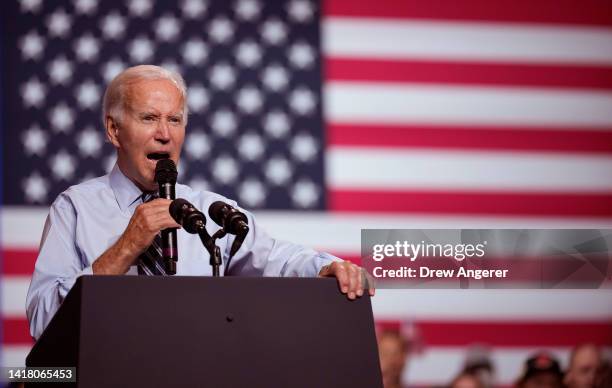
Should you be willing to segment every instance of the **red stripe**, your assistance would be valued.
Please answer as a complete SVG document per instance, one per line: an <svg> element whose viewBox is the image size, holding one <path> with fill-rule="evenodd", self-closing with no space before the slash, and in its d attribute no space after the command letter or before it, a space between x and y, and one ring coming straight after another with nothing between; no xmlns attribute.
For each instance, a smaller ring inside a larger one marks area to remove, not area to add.
<svg viewBox="0 0 612 388"><path fill-rule="evenodd" d="M592 343L602 346L612 346L612 322L561 322L557 323L549 322L462 322L416 321L415 327L425 346L464 346L476 343L499 347L574 346L585 343ZM396 329L401 327L402 323L398 321L377 321L378 327Z"/></svg>
<svg viewBox="0 0 612 388"><path fill-rule="evenodd" d="M29 324L25 318L3 318L2 321L3 328L2 341L3 345L30 345L34 342L29 332Z"/></svg>
<svg viewBox="0 0 612 388"><path fill-rule="evenodd" d="M407 1L387 0L365 1L343 0L325 0L323 8L323 16L359 17L392 18L439 19L512 22L557 23L562 24L599 25L612 26L612 3L608 0L590 0L586 1L556 0L523 1L504 4L495 1L485 0L437 1Z"/></svg>
<svg viewBox="0 0 612 388"><path fill-rule="evenodd" d="M325 61L325 76L327 80L340 81L408 82L415 83L466 84L489 85L577 88L612 89L612 67L582 66L557 66L534 64L481 63L468 62L449 62L417 60L380 60L361 58L348 58L328 57Z"/></svg>
<svg viewBox="0 0 612 388"><path fill-rule="evenodd" d="M24 275L31 276L33 273L38 251L34 249L3 249L3 271L5 275Z"/></svg>
<svg viewBox="0 0 612 388"><path fill-rule="evenodd" d="M341 123L329 123L327 127L327 141L330 146L365 146L398 147L414 147L456 149L469 149L509 151L547 151L601 153L612 153L612 128L604 130L584 130L576 128L569 129L514 127L477 127L422 125L388 125Z"/></svg>
<svg viewBox="0 0 612 388"><path fill-rule="evenodd" d="M330 189L328 193L328 206L331 211L414 213L470 215L542 216L559 217L612 217L612 193L540 193L500 192L450 192L428 191L383 191L360 189Z"/></svg>

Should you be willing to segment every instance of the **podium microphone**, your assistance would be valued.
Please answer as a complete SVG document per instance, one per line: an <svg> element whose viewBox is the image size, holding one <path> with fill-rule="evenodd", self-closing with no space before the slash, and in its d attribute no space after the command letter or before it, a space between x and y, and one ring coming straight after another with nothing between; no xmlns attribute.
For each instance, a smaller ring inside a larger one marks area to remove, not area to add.
<svg viewBox="0 0 612 388"><path fill-rule="evenodd" d="M236 235L236 237L230 251L230 258L233 257L242 244L249 231L248 222L246 215L230 205L221 201L215 201L209 208L208 214L214 222L221 226L226 233Z"/></svg>
<svg viewBox="0 0 612 388"><path fill-rule="evenodd" d="M159 197L172 200L175 200L175 186L177 179L177 171L175 163L170 159L162 159L157 162L155 172L155 179L159 186ZM176 262L178 261L177 232L175 228L168 228L161 231L161 243L162 255L166 272L171 275L176 274Z"/></svg>
<svg viewBox="0 0 612 388"><path fill-rule="evenodd" d="M180 198L172 201L169 208L170 214L175 221L182 226L185 231L192 234L196 234L204 230L206 223L205 215L201 212L185 199Z"/></svg>

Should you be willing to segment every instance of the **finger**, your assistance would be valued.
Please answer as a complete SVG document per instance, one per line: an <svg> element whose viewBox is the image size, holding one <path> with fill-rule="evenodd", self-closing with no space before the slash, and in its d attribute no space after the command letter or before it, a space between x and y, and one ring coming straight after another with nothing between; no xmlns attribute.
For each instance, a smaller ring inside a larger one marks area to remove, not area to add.
<svg viewBox="0 0 612 388"><path fill-rule="evenodd" d="M364 268L363 270L364 275L367 283L367 287L369 291L369 295L374 297L375 293L376 284L375 286L375 280Z"/></svg>
<svg viewBox="0 0 612 388"><path fill-rule="evenodd" d="M354 299L356 298L356 294L358 287L358 282L359 274L357 270L355 265L348 263L344 265L346 265L348 274L349 274L349 291L348 295L349 299Z"/></svg>
<svg viewBox="0 0 612 388"><path fill-rule="evenodd" d="M356 292L358 297L362 296L363 294L364 287L365 283L364 279L363 270L361 267L357 266L356 267L357 288Z"/></svg>
<svg viewBox="0 0 612 388"><path fill-rule="evenodd" d="M342 264L338 263L333 263L331 269L332 273L336 276L341 292L345 294L349 292L350 282L349 278L349 274L347 273L346 269Z"/></svg>

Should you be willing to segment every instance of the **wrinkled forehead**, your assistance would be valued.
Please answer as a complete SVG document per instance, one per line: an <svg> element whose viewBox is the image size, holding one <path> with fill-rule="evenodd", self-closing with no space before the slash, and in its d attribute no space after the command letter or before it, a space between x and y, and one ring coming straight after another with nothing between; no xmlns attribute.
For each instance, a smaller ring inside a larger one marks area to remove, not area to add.
<svg viewBox="0 0 612 388"><path fill-rule="evenodd" d="M183 112L185 101L178 87L172 82L166 79L141 79L125 85L124 97L124 103L127 109L138 110L149 109L153 108L164 111L171 111L174 113L179 113Z"/></svg>

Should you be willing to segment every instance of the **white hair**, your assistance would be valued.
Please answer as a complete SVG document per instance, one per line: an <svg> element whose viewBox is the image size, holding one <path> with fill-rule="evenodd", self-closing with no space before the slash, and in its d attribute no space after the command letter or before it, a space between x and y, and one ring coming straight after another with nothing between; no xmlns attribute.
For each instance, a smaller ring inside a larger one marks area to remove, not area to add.
<svg viewBox="0 0 612 388"><path fill-rule="evenodd" d="M187 95L187 90L185 82L181 75L168 69L153 65L138 65L127 69L116 76L109 84L105 92L103 100L103 124L106 124L106 118L109 116L120 122L122 119L126 103L125 98L126 90L130 85L143 80L167 80L173 83L179 91L183 99L183 121L186 125L188 116Z"/></svg>

